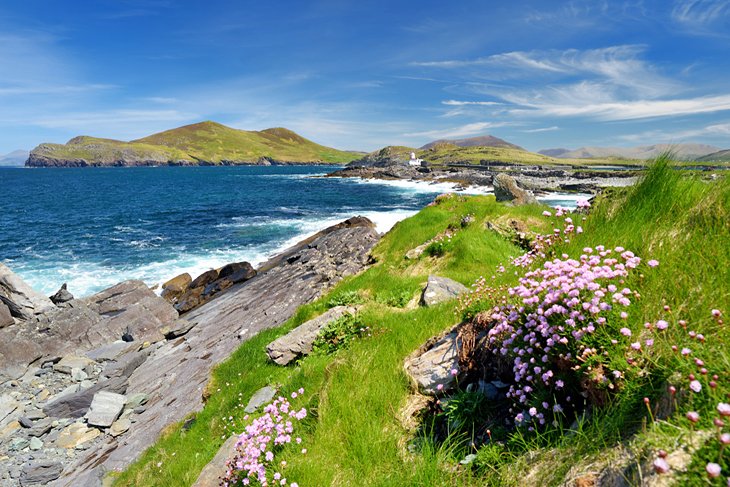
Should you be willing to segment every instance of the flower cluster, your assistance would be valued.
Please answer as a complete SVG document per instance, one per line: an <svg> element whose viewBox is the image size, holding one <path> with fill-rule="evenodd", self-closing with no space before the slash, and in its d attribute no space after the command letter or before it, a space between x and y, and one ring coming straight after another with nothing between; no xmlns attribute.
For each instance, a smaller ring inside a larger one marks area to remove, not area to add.
<svg viewBox="0 0 730 487"><path fill-rule="evenodd" d="M289 485L293 487L298 487L296 483L287 483L287 480L279 470L287 464L283 461L278 464L275 461L275 454L282 446L293 442L292 435L294 431L293 421L300 421L306 417L307 413L305 408L294 410L286 397L279 397L264 408L264 414L251 422L240 436L235 446L236 450L235 456L227 462L227 471L223 479L222 485L226 487L240 483L244 485L249 485L253 482L263 487L271 485ZM292 399L295 399L304 392L303 388L291 394ZM302 442L301 438L297 437L293 440L298 444ZM247 415L243 420L249 420Z"/></svg>
<svg viewBox="0 0 730 487"><path fill-rule="evenodd" d="M499 305L486 312L491 326L487 335L491 350L510 361L514 375L514 382L508 393L513 403L514 418L517 424L534 423L544 425L549 416L562 412L566 406L574 407L579 399L576 395L576 371L583 364L588 370L601 371L594 376L603 387L610 388L623 374L618 370L603 374L599 351L591 347L589 338L607 325L615 307L628 308L637 294L623 284L630 271L640 265L641 259L623 248L608 249L603 246L583 249L583 254L577 259L572 259L567 255L545 262L543 267L528 273L520 279L519 285L508 290L512 303ZM624 311L620 317L628 317Z"/></svg>

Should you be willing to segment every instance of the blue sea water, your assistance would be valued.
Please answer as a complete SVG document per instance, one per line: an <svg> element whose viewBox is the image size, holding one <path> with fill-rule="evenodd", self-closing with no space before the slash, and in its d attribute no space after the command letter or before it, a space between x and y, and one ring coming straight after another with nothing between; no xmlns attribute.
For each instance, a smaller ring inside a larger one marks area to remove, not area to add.
<svg viewBox="0 0 730 487"><path fill-rule="evenodd" d="M353 215L363 215L372 219L381 231L386 231L396 222L416 212L440 193L454 189L448 184L370 181L316 177L331 171L333 167L276 166L272 167L192 167L61 169L0 168L0 260L41 292L51 295L66 281L73 295L85 296L126 279L142 279L149 285L160 283L183 272L196 275L229 262L245 260L256 264L306 236ZM570 206L574 199L557 196L546 202Z"/></svg>

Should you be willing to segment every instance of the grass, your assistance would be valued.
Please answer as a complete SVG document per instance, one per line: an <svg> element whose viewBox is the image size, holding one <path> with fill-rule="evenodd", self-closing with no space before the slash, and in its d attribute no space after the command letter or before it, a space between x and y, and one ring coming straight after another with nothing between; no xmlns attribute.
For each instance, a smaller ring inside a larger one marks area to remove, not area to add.
<svg viewBox="0 0 730 487"><path fill-rule="evenodd" d="M83 136L74 138L66 144L43 144L34 150L38 154L57 159L84 159L93 164L108 164L123 160L133 160L156 161L162 164L169 162L201 162L209 164L234 163L255 163L263 158L283 163L345 163L357 158L359 154L334 149L317 144L287 129L275 128L258 132L238 130L213 122L202 122L158 133L147 137L129 142Z"/></svg>
<svg viewBox="0 0 730 487"><path fill-rule="evenodd" d="M378 263L365 272L343 282L321 299L300 309L284 326L263 332L244 343L234 355L214 371L210 399L187 431L177 424L125 472L118 476L115 485L190 485L232 430L241 431L241 408L255 390L268 384L278 384L285 393L304 386L306 406L310 412L302 427L306 456L296 446L284 450L282 458L288 462L286 476L302 485L454 485L556 485L611 465L621 474L637 481L640 464L653 461L657 449L691 451L694 460L675 478L680 485L708 485L703 469L707 461L718 461L716 440L698 432L712 430L715 406L730 390L729 332L710 317L709 310L715 307L730 315L730 180L707 182L691 174L675 171L661 158L636 187L605 192L582 225L585 232L554 248L557 253L579 254L584 246L623 246L645 259L658 259L659 266L644 275L629 278L628 286L642 293L632 308L629 326L637 337L642 333L644 322L665 319L673 324L665 340L658 340L646 361L604 409L594 410L569 428L567 422L537 434L504 430L500 440L480 448L472 468L457 464L470 450L463 434L439 443L425 436L416 452L407 448L412 438L396 419L412 388L402 370L403 359L430 337L458 323L454 302L426 309L414 304L429 272L449 277L468 285L481 276L490 277L496 267L523 252L495 232L485 230L484 222L514 218L527 223L534 230L547 231L552 227L541 215L542 207L509 207L496 203L492 197L451 197L396 225L372 252ZM279 368L266 360L264 345L297 325L335 305L360 303L359 321L370 328L370 335L352 340L346 349L306 357L293 367ZM696 366L670 349L671 344L690 347L719 378L717 390L705 386L701 394L687 394L686 380L676 374L698 373ZM443 256L405 260L405 253L454 225L466 214L475 215L475 222L455 234ZM685 391L677 395L678 410L664 420L652 422L642 398L648 397L655 408L665 396L669 383ZM468 423L463 413L485 415L490 409L466 394L447 413ZM708 337L704 344L691 340L676 324L678 319L686 319L690 328ZM508 266L508 272L497 274L496 285L513 285L517 277ZM692 429L683 414L691 409L700 413L701 421ZM615 349L613 359L622 361L624 350ZM726 458L721 463L725 476L730 468Z"/></svg>

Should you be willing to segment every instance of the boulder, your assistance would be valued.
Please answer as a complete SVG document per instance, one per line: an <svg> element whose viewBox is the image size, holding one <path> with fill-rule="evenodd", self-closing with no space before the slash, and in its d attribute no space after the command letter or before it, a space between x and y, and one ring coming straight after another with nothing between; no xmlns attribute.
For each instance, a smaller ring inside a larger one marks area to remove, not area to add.
<svg viewBox="0 0 730 487"><path fill-rule="evenodd" d="M63 395L43 406L43 411L48 417L69 418L78 418L84 416L87 412L91 404L96 393L103 390L123 394L127 391L128 382L125 377L117 377L112 379L101 381L91 387L69 394Z"/></svg>
<svg viewBox="0 0 730 487"><path fill-rule="evenodd" d="M504 173L499 173L494 178L493 184L495 196L497 201L506 201L511 202L515 205L537 204L537 201L532 193L519 187L516 180L512 177Z"/></svg>
<svg viewBox="0 0 730 487"><path fill-rule="evenodd" d="M462 284L448 278L430 275L427 284L423 291L421 299L421 304L425 306L431 306L457 298L460 295L469 291L467 287Z"/></svg>
<svg viewBox="0 0 730 487"><path fill-rule="evenodd" d="M179 297L177 302L175 305L175 309L180 313L184 313L189 311L197 307L203 303L203 296L202 298L204 288L200 288L189 289L181 296Z"/></svg>
<svg viewBox="0 0 730 487"><path fill-rule="evenodd" d="M117 378L119 377L126 378L130 377L135 370L146 360L149 354L149 349L142 349L144 350L130 352L119 357L117 360L108 362L103 371L102 375L109 378Z"/></svg>
<svg viewBox="0 0 730 487"><path fill-rule="evenodd" d="M4 302L0 301L0 329L14 324L15 321L8 307Z"/></svg>
<svg viewBox="0 0 730 487"><path fill-rule="evenodd" d="M90 428L82 423L76 422L68 426L60 432L56 441L56 445L60 448L72 449L77 447L82 444L95 439L101 434L100 430L94 428Z"/></svg>
<svg viewBox="0 0 730 487"><path fill-rule="evenodd" d="M63 467L61 463L48 460L36 460L38 461L33 461L23 466L20 478L20 485L23 487L34 485L46 485L59 477L63 469Z"/></svg>
<svg viewBox="0 0 730 487"><path fill-rule="evenodd" d="M227 471L226 461L234 456L236 443L239 437L238 435L232 435L225 441L213 459L204 467L196 481L192 487L218 487L220 484L220 479Z"/></svg>
<svg viewBox="0 0 730 487"><path fill-rule="evenodd" d="M54 304L59 305L65 303L74 299L74 297L67 289L67 284L63 283L61 287L55 294L50 297L50 299Z"/></svg>
<svg viewBox="0 0 730 487"><path fill-rule="evenodd" d="M357 308L349 306L337 306L327 311L321 315L304 323L285 335L270 343L267 347L267 353L271 360L280 365L287 365L297 358L301 356L309 354L312 350L312 346L320 331L330 323L348 314L353 315L357 312Z"/></svg>
<svg viewBox="0 0 730 487"><path fill-rule="evenodd" d="M204 288L204 287L218 279L219 275L219 271L212 269L202 274L192 281L188 287L188 289Z"/></svg>
<svg viewBox="0 0 730 487"><path fill-rule="evenodd" d="M256 275L256 271L250 263L246 262L240 262L236 263L231 263L226 265L220 270L218 279L228 278L235 283L244 281L252 278Z"/></svg>
<svg viewBox="0 0 730 487"><path fill-rule="evenodd" d="M92 402L86 416L88 425L104 428L110 427L117 419L121 413L126 402L126 396L106 391L100 391L94 395Z"/></svg>
<svg viewBox="0 0 730 487"><path fill-rule="evenodd" d="M34 315L39 314L54 308L54 305L50 299L34 290L26 283L15 274L4 264L0 263L0 296L13 315L18 318L25 320L31 319ZM9 302L16 306L8 305Z"/></svg>
<svg viewBox="0 0 730 487"><path fill-rule="evenodd" d="M111 426L109 433L114 437L119 436L129 430L131 426L131 421L125 417L124 419L120 419L114 422Z"/></svg>
<svg viewBox="0 0 730 487"><path fill-rule="evenodd" d="M169 280L162 285L162 289L161 296L170 302L175 302L179 296L180 296L185 292L192 281L191 275L187 273L183 273Z"/></svg>
<svg viewBox="0 0 730 487"><path fill-rule="evenodd" d="M451 374L451 369L458 369L459 361L459 348L457 332L453 331L440 338L431 340L417 351L406 359L404 367L407 374L417 386L419 391L423 394L430 395L446 392L452 389L456 382L456 377ZM439 385L443 386L441 390L437 389Z"/></svg>
<svg viewBox="0 0 730 487"><path fill-rule="evenodd" d="M422 244L410 250L406 253L405 258L409 260L415 260L419 258L425 251L429 244L428 242L423 244Z"/></svg>
<svg viewBox="0 0 730 487"><path fill-rule="evenodd" d="M277 390L271 386L267 386L260 389L253 394L243 412L252 413L256 412L256 410L270 402L276 394Z"/></svg>
<svg viewBox="0 0 730 487"><path fill-rule="evenodd" d="M86 357L67 356L62 358L59 362L53 365L53 370L61 373L68 374L72 373L73 369L85 369L86 367L95 363L94 361Z"/></svg>

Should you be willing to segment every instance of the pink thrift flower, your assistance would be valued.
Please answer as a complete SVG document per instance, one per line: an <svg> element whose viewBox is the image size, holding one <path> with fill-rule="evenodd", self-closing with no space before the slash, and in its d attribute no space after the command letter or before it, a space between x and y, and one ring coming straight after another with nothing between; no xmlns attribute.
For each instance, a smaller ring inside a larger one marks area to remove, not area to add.
<svg viewBox="0 0 730 487"><path fill-rule="evenodd" d="M632 349L637 351L641 349L641 345L640 342L635 342L630 345Z"/></svg>
<svg viewBox="0 0 730 487"><path fill-rule="evenodd" d="M720 403L717 405L717 409L720 414L725 417L730 416L730 404L726 403Z"/></svg>
<svg viewBox="0 0 730 487"><path fill-rule="evenodd" d="M625 336L629 338L632 334L631 330L625 327L624 327L620 329L620 333Z"/></svg>
<svg viewBox="0 0 730 487"><path fill-rule="evenodd" d="M702 386L700 382L697 380L692 380L690 383L690 389L696 393L698 393L702 390Z"/></svg>
<svg viewBox="0 0 730 487"><path fill-rule="evenodd" d="M710 478L716 478L720 476L721 470L721 466L716 463L711 462L706 465L706 469L707 473Z"/></svg>
<svg viewBox="0 0 730 487"><path fill-rule="evenodd" d="M437 390L440 391L442 391L444 387L443 384L438 384L437 386Z"/></svg>
<svg viewBox="0 0 730 487"><path fill-rule="evenodd" d="M686 348L682 348L681 353L682 355L686 356L692 354L691 349L684 347Z"/></svg>
<svg viewBox="0 0 730 487"><path fill-rule="evenodd" d="M652 259L647 262L647 265L653 268L659 265L659 262L656 260Z"/></svg>
<svg viewBox="0 0 730 487"><path fill-rule="evenodd" d="M547 211L543 211L542 215L548 217L552 216L552 213L546 210Z"/></svg>
<svg viewBox="0 0 730 487"><path fill-rule="evenodd" d="M649 339L645 340L645 345L648 347L652 347L654 343L654 340L652 339Z"/></svg>
<svg viewBox="0 0 730 487"><path fill-rule="evenodd" d="M700 417L698 413L693 411L686 413L686 415L687 419L691 421L692 423L696 423L699 421Z"/></svg>
<svg viewBox="0 0 730 487"><path fill-rule="evenodd" d="M711 312L712 316L716 318L718 318L722 315L721 314L720 310L716 309L712 309Z"/></svg>
<svg viewBox="0 0 730 487"><path fill-rule="evenodd" d="M667 463L665 459L661 458L657 458L653 463L653 465L655 472L659 474L663 474L669 472L670 468L669 464Z"/></svg>
<svg viewBox="0 0 730 487"><path fill-rule="evenodd" d="M458 370L454 368L455 369L451 369L450 373L452 376L456 376L458 374Z"/></svg>
<svg viewBox="0 0 730 487"><path fill-rule="evenodd" d="M730 433L724 433L720 435L720 441L723 445L727 445L730 444Z"/></svg>
<svg viewBox="0 0 730 487"><path fill-rule="evenodd" d="M657 320L656 326L658 330L664 330L668 328L668 324L667 322L663 320L659 320L658 322Z"/></svg>

